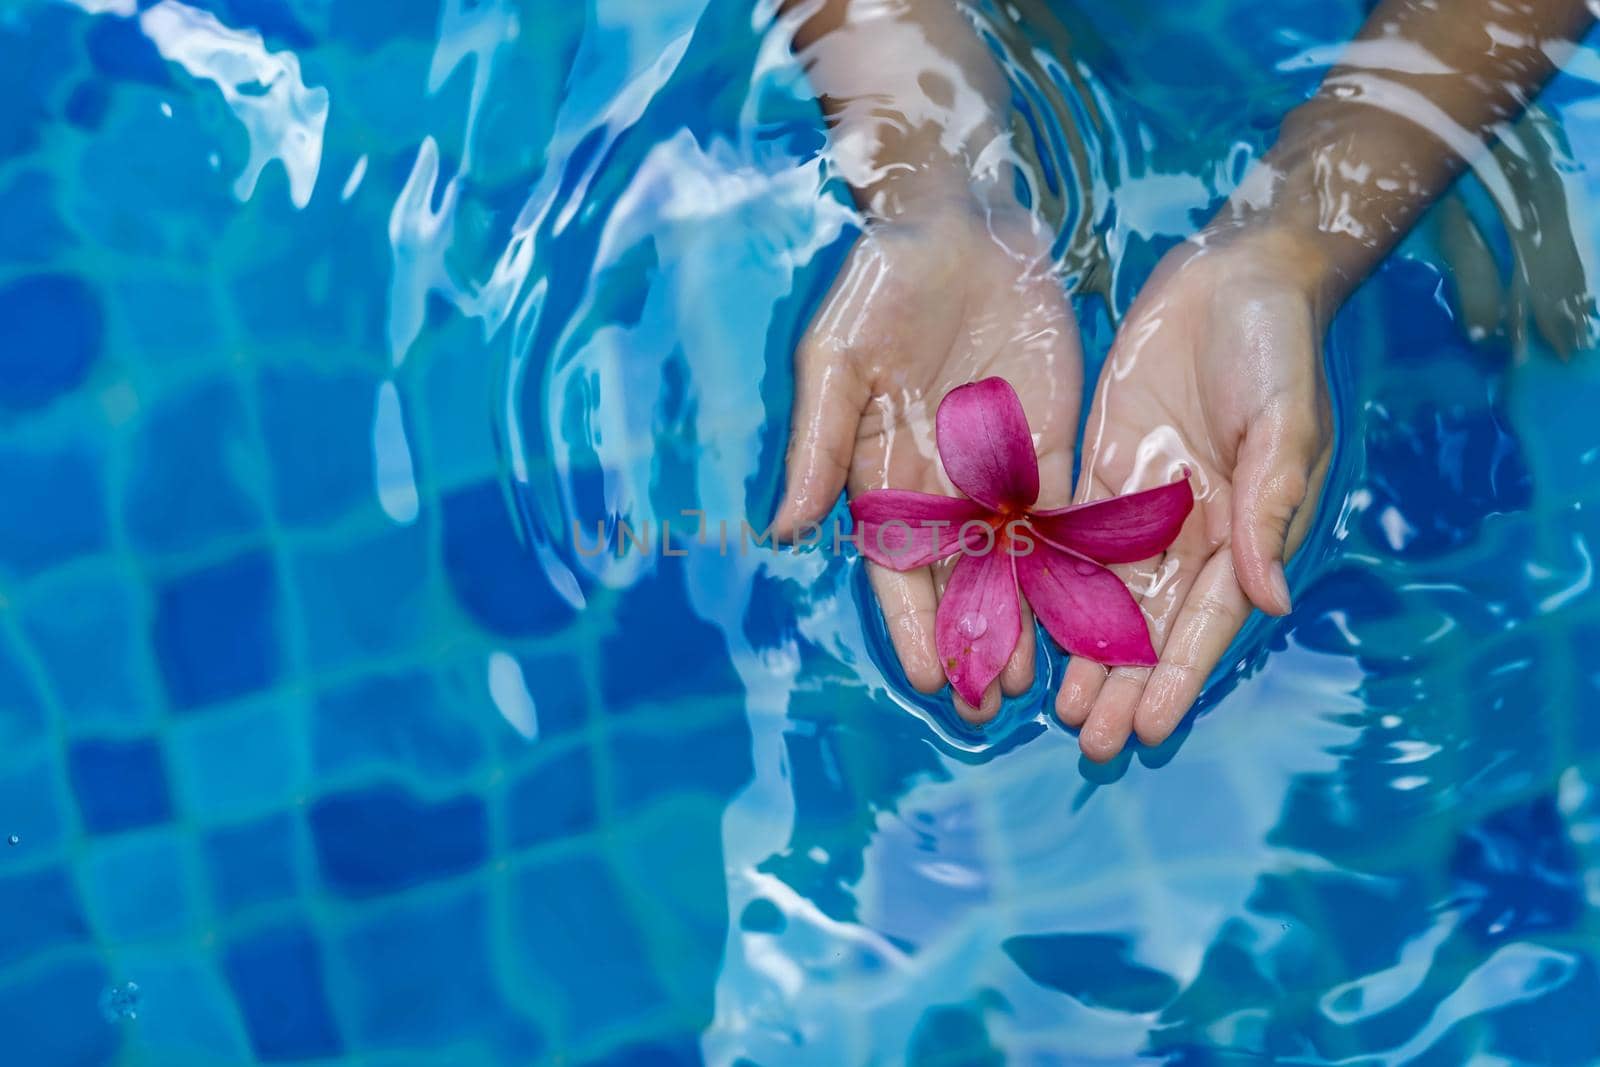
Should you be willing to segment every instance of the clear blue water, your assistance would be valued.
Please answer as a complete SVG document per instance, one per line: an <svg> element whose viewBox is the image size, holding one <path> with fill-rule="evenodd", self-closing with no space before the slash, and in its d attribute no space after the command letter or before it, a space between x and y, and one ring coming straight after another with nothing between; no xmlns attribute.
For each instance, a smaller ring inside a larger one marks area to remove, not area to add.
<svg viewBox="0 0 1600 1067"><path fill-rule="evenodd" d="M1250 625L1178 737L1098 769L1044 713L1050 678L979 735L898 676L856 561L812 553L591 557L573 551L570 524L670 519L686 508L760 524L778 492L793 344L849 242L850 219L820 160L822 125L793 64L733 0L162 0L28 0L0 8L0 839L0 1060L20 1065L878 1064L1591 1062L1600 1057L1600 608L1593 593L1600 377L1571 260L1592 271L1600 187L1600 53L1591 41L1544 96L1541 256L1520 257L1485 183L1471 178L1344 309L1329 343L1339 400L1339 452L1318 529L1295 565L1296 613ZM1007 46L1064 250L1104 245L1077 298L1093 373L1119 314L1157 257L1213 208L1362 16L1358 3L1082 5ZM1462 218L1476 219L1506 283L1503 301L1474 302L1449 251Z"/></svg>

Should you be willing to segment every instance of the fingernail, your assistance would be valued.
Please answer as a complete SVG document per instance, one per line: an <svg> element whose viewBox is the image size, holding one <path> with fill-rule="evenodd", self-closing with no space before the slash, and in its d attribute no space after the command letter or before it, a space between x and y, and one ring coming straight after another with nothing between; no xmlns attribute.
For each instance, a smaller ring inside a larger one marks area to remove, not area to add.
<svg viewBox="0 0 1600 1067"><path fill-rule="evenodd" d="M1292 610L1292 603L1291 596L1282 565L1274 564L1271 575L1271 581L1275 597L1285 614Z"/></svg>

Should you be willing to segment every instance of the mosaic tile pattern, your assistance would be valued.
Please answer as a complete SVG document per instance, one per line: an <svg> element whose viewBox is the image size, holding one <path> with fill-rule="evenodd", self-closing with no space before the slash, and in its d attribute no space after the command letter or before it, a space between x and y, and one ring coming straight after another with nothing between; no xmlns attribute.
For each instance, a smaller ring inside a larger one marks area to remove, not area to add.
<svg viewBox="0 0 1600 1067"><path fill-rule="evenodd" d="M1232 1058L1593 1061L1600 836L1592 579L1595 369L1469 346L1444 309L1424 241L1384 271L1335 333L1353 367L1345 464L1323 544L1307 549L1299 611L1284 627L1253 629L1201 721L1162 749L1092 769L1021 700L983 747L898 687L853 566L801 558L735 563L698 552L637 570L572 558L582 609L543 556L528 514L636 520L690 506L757 515L769 502L782 442L788 348L841 248L817 180L815 113L782 71L755 71L759 43L744 5L621 0L585 4L193 0L186 6L289 53L332 102L314 195L302 210L276 162L242 201L234 190L254 143L216 85L164 57L135 14L157 5L28 0L0 17L0 840L0 1034L17 1064L633 1065L637 1064L1227 1062ZM1354 24L1356 5L1206 5L1190 35L1104 4L1084 24L1124 50L1094 57L1104 84L1175 148L1169 163L1211 170L1248 112L1246 158L1313 72L1276 76L1273 64ZM1171 235L1149 220L1200 211L1217 190L1197 180L1188 202L1129 170L1113 299L1122 307ZM539 203L542 306L484 340L491 267L525 206ZM463 188L442 245L417 218L443 209L445 177L390 239L428 138ZM1571 82L1554 91L1575 148L1600 144L1592 90ZM507 404L506 367L519 344L546 359ZM651 102L635 125L603 121L632 84ZM1107 309L1082 302L1091 354L1104 354ZM415 305L416 335L396 363L397 307ZM749 89L757 131L736 128Z"/></svg>

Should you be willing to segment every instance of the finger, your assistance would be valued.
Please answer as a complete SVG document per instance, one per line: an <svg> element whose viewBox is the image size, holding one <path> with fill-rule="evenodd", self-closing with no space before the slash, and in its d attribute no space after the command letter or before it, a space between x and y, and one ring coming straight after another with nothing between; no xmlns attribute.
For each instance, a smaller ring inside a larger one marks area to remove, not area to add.
<svg viewBox="0 0 1600 1067"><path fill-rule="evenodd" d="M803 341L795 356L796 390L786 462L786 485L774 526L784 538L792 538L801 527L821 520L834 506L844 488L850 468L858 427L868 399L868 388L837 340L830 336L811 334Z"/></svg>
<svg viewBox="0 0 1600 1067"><path fill-rule="evenodd" d="M1320 433L1316 421L1275 409L1259 418L1250 428L1241 444L1235 473L1232 524L1232 554L1239 585L1251 601L1269 614L1282 615L1291 609L1291 599L1283 567L1291 522L1307 499L1311 475L1320 446Z"/></svg>
<svg viewBox="0 0 1600 1067"><path fill-rule="evenodd" d="M1056 700L1056 715L1064 725L1076 729L1083 726L1108 676L1108 669L1097 662L1081 657L1073 657L1068 663Z"/></svg>
<svg viewBox="0 0 1600 1067"><path fill-rule="evenodd" d="M1014 697L1025 693L1033 684L1036 667L1035 627L1030 606L1023 600L1020 605L1021 613L1021 630L1017 644L1000 677L1000 688L1003 695Z"/></svg>
<svg viewBox="0 0 1600 1067"><path fill-rule="evenodd" d="M1087 758L1098 763L1107 762L1121 752L1132 732L1135 711L1150 673L1150 668L1117 667L1110 670L1079 735L1080 749Z"/></svg>
<svg viewBox="0 0 1600 1067"><path fill-rule="evenodd" d="M1193 704L1205 682L1249 615L1252 605L1235 577L1233 553L1223 548L1208 561L1188 593L1157 666L1153 670L1134 716L1134 727L1143 743L1154 746L1164 742Z"/></svg>
<svg viewBox="0 0 1600 1067"><path fill-rule="evenodd" d="M937 603L933 579L927 567L901 574L869 562L867 569L870 583L881 607L891 641L908 681L918 691L927 694L936 693L947 681L939 661L935 641L935 615Z"/></svg>
<svg viewBox="0 0 1600 1067"><path fill-rule="evenodd" d="M985 692L983 701L979 707L973 708L952 690L952 700L958 715L970 725L981 726L993 720L998 713L1001 702L1001 684L996 680L989 685Z"/></svg>

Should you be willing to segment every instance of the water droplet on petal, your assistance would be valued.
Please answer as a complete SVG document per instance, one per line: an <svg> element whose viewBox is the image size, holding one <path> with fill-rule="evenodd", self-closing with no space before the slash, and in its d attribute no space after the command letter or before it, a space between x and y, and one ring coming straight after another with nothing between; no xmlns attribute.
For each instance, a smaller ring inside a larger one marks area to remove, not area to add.
<svg viewBox="0 0 1600 1067"><path fill-rule="evenodd" d="M1078 574L1085 576L1089 576L1095 574L1099 569L1096 565L1087 561L1077 561L1074 566Z"/></svg>
<svg viewBox="0 0 1600 1067"><path fill-rule="evenodd" d="M986 616L978 612L967 612L962 615L958 621L957 626L958 633L964 638L970 641L980 637L988 630L988 621Z"/></svg>
<svg viewBox="0 0 1600 1067"><path fill-rule="evenodd" d="M1105 639L1096 639L1096 645L1097 649L1105 649L1108 645L1108 641Z"/></svg>

